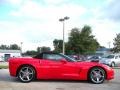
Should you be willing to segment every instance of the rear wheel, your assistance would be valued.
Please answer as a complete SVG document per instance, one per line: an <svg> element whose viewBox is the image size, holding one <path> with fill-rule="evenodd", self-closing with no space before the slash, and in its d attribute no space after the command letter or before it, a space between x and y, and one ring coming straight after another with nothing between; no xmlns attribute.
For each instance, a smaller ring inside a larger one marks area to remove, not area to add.
<svg viewBox="0 0 120 90"><path fill-rule="evenodd" d="M89 79L92 83L99 84L104 82L106 75L105 71L103 69L99 67L96 67L92 69L91 70L89 73Z"/></svg>
<svg viewBox="0 0 120 90"><path fill-rule="evenodd" d="M29 66L23 66L23 68L22 66L18 72L18 78L21 82L25 82L26 83L32 81L35 77L35 71L33 67Z"/></svg>

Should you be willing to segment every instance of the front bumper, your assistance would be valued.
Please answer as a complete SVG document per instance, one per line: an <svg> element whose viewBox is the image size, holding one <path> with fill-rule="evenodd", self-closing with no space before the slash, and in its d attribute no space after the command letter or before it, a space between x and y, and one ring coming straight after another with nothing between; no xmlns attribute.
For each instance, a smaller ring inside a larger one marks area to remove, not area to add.
<svg viewBox="0 0 120 90"><path fill-rule="evenodd" d="M112 70L112 68L108 66L109 68L107 71L107 75L106 80L109 80L114 79L114 73L115 75L114 70L113 68Z"/></svg>

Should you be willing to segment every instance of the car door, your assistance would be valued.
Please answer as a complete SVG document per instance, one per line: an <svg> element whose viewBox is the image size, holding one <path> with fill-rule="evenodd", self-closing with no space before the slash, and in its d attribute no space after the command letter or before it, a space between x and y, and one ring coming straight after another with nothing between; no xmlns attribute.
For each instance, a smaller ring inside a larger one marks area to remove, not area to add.
<svg viewBox="0 0 120 90"><path fill-rule="evenodd" d="M59 61L63 58L57 54L44 54L43 56L43 60L40 61L40 70L41 74L40 77L47 79L55 79L53 78L57 79L61 78L61 74L62 70L61 72L62 68L61 70L62 65L63 64Z"/></svg>
<svg viewBox="0 0 120 90"><path fill-rule="evenodd" d="M43 60L40 61L40 77L46 79L74 79L79 77L79 75L80 69L76 63L77 62L72 62L63 56L62 56L59 54L44 54L43 56Z"/></svg>
<svg viewBox="0 0 120 90"><path fill-rule="evenodd" d="M65 63L63 63L61 68L62 76L63 79L75 79L79 78L80 68L77 64L77 62L68 62L68 61Z"/></svg>

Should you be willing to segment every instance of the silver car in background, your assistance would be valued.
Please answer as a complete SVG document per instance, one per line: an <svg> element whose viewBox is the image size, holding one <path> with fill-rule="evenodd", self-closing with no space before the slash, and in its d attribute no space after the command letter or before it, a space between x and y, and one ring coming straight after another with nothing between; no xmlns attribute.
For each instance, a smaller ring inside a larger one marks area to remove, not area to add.
<svg viewBox="0 0 120 90"><path fill-rule="evenodd" d="M120 65L120 54L111 54L101 59L99 62L110 66L113 67Z"/></svg>

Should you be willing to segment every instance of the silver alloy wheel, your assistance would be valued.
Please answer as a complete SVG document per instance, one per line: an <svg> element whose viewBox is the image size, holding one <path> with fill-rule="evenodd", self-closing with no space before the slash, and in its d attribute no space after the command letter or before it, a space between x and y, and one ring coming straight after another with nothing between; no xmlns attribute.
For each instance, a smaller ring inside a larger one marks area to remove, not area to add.
<svg viewBox="0 0 120 90"><path fill-rule="evenodd" d="M18 74L18 79L19 77L20 81L25 82L30 82L34 77L34 75L35 73L33 68L29 66L25 66L21 68Z"/></svg>
<svg viewBox="0 0 120 90"><path fill-rule="evenodd" d="M105 71L101 68L93 68L90 73L90 79L93 83L98 84L103 83L105 79Z"/></svg>

